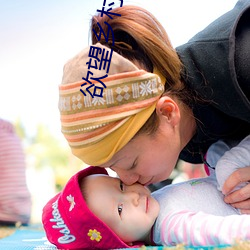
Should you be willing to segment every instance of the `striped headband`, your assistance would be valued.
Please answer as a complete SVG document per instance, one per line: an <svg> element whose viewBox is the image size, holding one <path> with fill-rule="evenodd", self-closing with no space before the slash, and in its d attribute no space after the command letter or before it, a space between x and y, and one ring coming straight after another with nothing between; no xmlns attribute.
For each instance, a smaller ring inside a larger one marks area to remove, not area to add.
<svg viewBox="0 0 250 250"><path fill-rule="evenodd" d="M102 89L102 96L88 94L87 89L91 84L82 85L87 82L81 78L86 78L88 70L89 55L90 47L87 47L67 63L64 67L64 73L62 83L59 87L59 107L61 118L61 129L71 148L73 154L79 158L85 163L91 165L100 165L110 160L116 152L128 143L145 123L154 111L157 101L164 91L164 87L165 79L159 74L150 73L143 70L139 70L133 63L113 51L108 76L102 79L102 84L98 80L90 81L96 89ZM106 70L91 68L90 70L95 78L107 75ZM108 48L98 43L94 46L106 51L112 51ZM103 87L105 83L106 88Z"/></svg>

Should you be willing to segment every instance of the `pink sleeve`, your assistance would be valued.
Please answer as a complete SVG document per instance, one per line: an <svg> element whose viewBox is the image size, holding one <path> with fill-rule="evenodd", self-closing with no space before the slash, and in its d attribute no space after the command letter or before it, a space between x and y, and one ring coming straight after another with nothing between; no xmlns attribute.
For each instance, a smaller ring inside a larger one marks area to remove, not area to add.
<svg viewBox="0 0 250 250"><path fill-rule="evenodd" d="M13 125L10 122L0 119L0 222L10 222L14 223L19 221L23 223L29 223L30 219L31 207L31 199L29 191L27 186L26 179L26 167L25 156L20 139L15 132Z"/></svg>
<svg viewBox="0 0 250 250"><path fill-rule="evenodd" d="M161 240L163 245L175 245L181 243L183 243L189 246L203 246L210 245L229 244L233 244L237 239L244 240L250 240L250 215L240 215L218 216L208 214L201 212L179 211L177 212L175 211L168 214L164 220L161 227Z"/></svg>

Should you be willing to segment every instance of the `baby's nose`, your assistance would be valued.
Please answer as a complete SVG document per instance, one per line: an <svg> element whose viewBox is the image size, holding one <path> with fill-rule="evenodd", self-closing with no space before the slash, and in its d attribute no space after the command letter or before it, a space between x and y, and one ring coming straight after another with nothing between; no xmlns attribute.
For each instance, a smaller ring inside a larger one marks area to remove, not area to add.
<svg viewBox="0 0 250 250"><path fill-rule="evenodd" d="M127 192L126 195L128 200L129 198L129 200L134 206L138 206L139 204L139 200L140 196L137 192L131 191L132 192Z"/></svg>

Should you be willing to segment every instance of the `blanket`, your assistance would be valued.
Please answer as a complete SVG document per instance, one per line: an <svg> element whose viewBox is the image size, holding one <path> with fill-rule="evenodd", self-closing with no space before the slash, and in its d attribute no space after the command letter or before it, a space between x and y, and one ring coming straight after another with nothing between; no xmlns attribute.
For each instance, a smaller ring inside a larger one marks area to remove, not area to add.
<svg viewBox="0 0 250 250"><path fill-rule="evenodd" d="M9 250L58 250L55 246L48 242L48 241L41 225L31 225L27 226L23 226L19 228L13 228L13 233L1 239L0 240L0 249ZM138 248L133 248L133 250L191 250L219 250L223 249L227 250L231 249L240 250L245 250L250 249L250 243L244 242L239 245L233 246L201 247L190 247L180 246L172 247L154 246L150 246Z"/></svg>

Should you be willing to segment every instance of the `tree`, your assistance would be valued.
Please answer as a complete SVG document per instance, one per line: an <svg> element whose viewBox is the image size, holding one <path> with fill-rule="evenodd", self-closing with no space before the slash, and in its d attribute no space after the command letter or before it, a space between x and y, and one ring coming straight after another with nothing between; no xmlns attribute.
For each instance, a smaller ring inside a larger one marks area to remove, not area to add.
<svg viewBox="0 0 250 250"><path fill-rule="evenodd" d="M45 125L41 124L38 125L36 133L34 137L29 137L25 131L25 127L20 120L16 120L15 127L18 134L24 142L24 148L26 155L27 167L32 168L39 169L48 167L52 168L55 175L56 186L59 191L65 184L70 177L85 166L81 161L72 154L70 149L68 145L65 140L59 139L55 137Z"/></svg>

